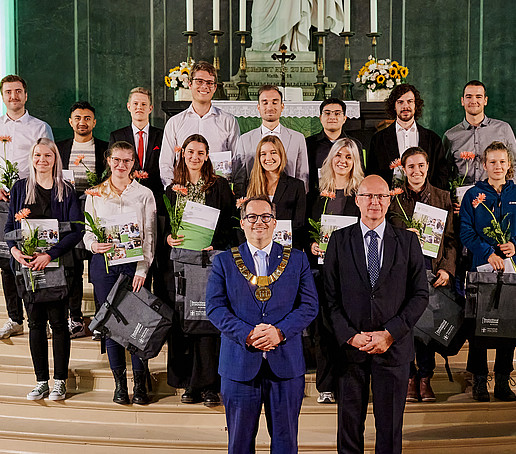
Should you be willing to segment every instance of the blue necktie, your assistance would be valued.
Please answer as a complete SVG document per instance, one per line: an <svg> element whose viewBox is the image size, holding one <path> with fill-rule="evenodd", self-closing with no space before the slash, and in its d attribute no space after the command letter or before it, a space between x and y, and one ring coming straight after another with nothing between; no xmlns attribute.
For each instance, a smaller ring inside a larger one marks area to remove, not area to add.
<svg viewBox="0 0 516 454"><path fill-rule="evenodd" d="M380 270L380 264L378 248L378 235L375 231L370 230L366 233L366 237L370 238L367 255L368 265L368 271L371 285L373 288L378 279Z"/></svg>
<svg viewBox="0 0 516 454"><path fill-rule="evenodd" d="M267 254L265 251L261 250L257 250L256 253L258 259L257 261L258 263L257 276L266 276L268 275L267 270L267 261L266 263Z"/></svg>

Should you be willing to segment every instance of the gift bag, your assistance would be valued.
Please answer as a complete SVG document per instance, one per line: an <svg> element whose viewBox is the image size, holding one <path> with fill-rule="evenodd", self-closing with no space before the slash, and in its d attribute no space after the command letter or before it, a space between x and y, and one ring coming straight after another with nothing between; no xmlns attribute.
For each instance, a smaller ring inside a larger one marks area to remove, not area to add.
<svg viewBox="0 0 516 454"><path fill-rule="evenodd" d="M466 295L467 293L466 316L476 319L475 335L480 336L512 338L516 338L516 274L512 273L506 274L502 272L495 273L483 272L469 272L467 278Z"/></svg>

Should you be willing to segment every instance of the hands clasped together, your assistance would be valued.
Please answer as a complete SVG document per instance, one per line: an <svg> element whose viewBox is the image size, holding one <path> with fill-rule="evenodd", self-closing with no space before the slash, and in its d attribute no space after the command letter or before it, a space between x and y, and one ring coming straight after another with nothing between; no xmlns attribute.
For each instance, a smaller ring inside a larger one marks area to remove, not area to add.
<svg viewBox="0 0 516 454"><path fill-rule="evenodd" d="M257 349L264 351L270 351L275 349L283 340L283 336L280 330L272 325L268 324L261 323L254 328L249 334L246 340L247 344Z"/></svg>
<svg viewBox="0 0 516 454"><path fill-rule="evenodd" d="M386 352L392 344L394 340L388 331L384 330L385 331L362 332L352 337L348 342L351 345L361 351L364 351L370 354L381 354Z"/></svg>

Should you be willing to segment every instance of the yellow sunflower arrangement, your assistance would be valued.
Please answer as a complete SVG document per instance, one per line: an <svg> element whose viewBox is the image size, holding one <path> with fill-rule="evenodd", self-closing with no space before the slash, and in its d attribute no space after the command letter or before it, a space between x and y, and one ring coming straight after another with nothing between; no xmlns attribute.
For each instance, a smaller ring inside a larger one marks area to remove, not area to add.
<svg viewBox="0 0 516 454"><path fill-rule="evenodd" d="M381 89L391 89L396 85L404 83L409 72L408 68L400 65L397 61L392 61L389 59L384 59L376 60L371 56L369 56L367 61L359 71L357 76L356 81L368 89L374 91Z"/></svg>
<svg viewBox="0 0 516 454"><path fill-rule="evenodd" d="M171 89L176 90L180 88L184 88L188 89L188 81L191 69L195 63L193 59L190 63L185 62L181 62L180 65L170 69L169 74L165 76L164 81L165 81L165 85Z"/></svg>

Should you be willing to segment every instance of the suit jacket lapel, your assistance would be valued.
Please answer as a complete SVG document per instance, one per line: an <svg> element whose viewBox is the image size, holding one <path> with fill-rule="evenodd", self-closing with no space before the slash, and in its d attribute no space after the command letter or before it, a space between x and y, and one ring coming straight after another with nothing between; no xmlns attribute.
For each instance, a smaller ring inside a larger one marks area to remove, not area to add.
<svg viewBox="0 0 516 454"><path fill-rule="evenodd" d="M239 250L242 257L244 263L251 273L256 274L256 272L253 258L251 255L247 242L245 242L239 246ZM250 292L252 301L256 304L261 312L262 308L262 304L256 299L255 294L255 287L250 282L246 280L246 285ZM240 274L240 271L237 272Z"/></svg>
<svg viewBox="0 0 516 454"><path fill-rule="evenodd" d="M396 125L395 121L392 125L387 128L386 133L386 147L385 151L386 151L388 155L388 159L389 163L399 157L399 151L396 133Z"/></svg>
<svg viewBox="0 0 516 454"><path fill-rule="evenodd" d="M425 129L423 128L416 122L417 129L418 133L418 146L422 148L428 153L430 152L429 148L429 144L428 135Z"/></svg>
<svg viewBox="0 0 516 454"><path fill-rule="evenodd" d="M286 178L284 172L280 177L274 194L273 201L274 204L278 205L278 203L282 198L287 187Z"/></svg>
<svg viewBox="0 0 516 454"><path fill-rule="evenodd" d="M352 256L355 262L356 269L358 270L360 276L366 285L370 287L370 282L368 274L366 260L365 255L364 242L360 226L360 222L357 222L353 227L351 238L351 242Z"/></svg>
<svg viewBox="0 0 516 454"><path fill-rule="evenodd" d="M149 130L147 148L145 155L144 169L148 168L150 162L151 156L154 152L154 147L155 142L156 134L152 126L149 126Z"/></svg>
<svg viewBox="0 0 516 454"><path fill-rule="evenodd" d="M130 126L126 127L124 132L125 138L126 141L133 145L133 147L137 150L133 133L132 126L133 125L128 125Z"/></svg>
<svg viewBox="0 0 516 454"><path fill-rule="evenodd" d="M378 279L375 285L375 289L382 284L382 283L389 274L393 264L396 251L396 239L394 231L388 222L386 224L383 242L383 260Z"/></svg>

